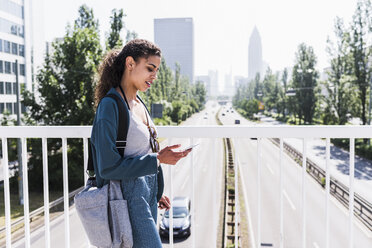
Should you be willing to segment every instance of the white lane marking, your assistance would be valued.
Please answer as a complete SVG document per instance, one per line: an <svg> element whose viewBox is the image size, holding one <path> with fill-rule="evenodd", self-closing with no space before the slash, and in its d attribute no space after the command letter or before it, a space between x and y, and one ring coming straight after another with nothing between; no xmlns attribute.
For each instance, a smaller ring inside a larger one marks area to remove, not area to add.
<svg viewBox="0 0 372 248"><path fill-rule="evenodd" d="M238 158L236 158L238 163L239 175L239 180L241 180L243 188L244 199L245 203L246 211L248 218L247 218L248 220L249 230L252 230L248 233L250 233L250 238L248 239L252 242L250 242L250 247L255 248L256 248L256 244L253 226L252 223L252 219L250 214L250 210L248 201L248 197L246 189L247 188L245 184L244 178L242 175L242 169L240 165L240 159Z"/></svg>
<svg viewBox="0 0 372 248"><path fill-rule="evenodd" d="M181 187L181 190L183 190L186 185L186 184L188 181L190 176L188 175L186 179L185 178L184 182Z"/></svg>
<svg viewBox="0 0 372 248"><path fill-rule="evenodd" d="M267 169L268 168L272 175L274 175L274 172L270 165L267 163L266 164Z"/></svg>
<svg viewBox="0 0 372 248"><path fill-rule="evenodd" d="M318 244L315 242L313 242L314 247L316 248L320 248Z"/></svg>
<svg viewBox="0 0 372 248"><path fill-rule="evenodd" d="M283 193L286 198L288 201L293 210L296 210L296 207L295 206L289 197L289 196L285 190L283 190Z"/></svg>

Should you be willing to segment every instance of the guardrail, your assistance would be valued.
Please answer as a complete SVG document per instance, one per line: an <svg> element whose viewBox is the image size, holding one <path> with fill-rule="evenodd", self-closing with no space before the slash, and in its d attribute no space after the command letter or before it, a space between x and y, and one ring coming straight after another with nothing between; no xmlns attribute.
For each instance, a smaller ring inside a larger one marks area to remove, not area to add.
<svg viewBox="0 0 372 248"><path fill-rule="evenodd" d="M354 201L354 214L368 229L372 231L372 204L370 203L358 194L354 193L355 196ZM343 184L335 179L336 178L330 177L330 193L338 200L348 209L349 203L349 191L348 187ZM325 182L326 174L325 170L321 168L310 159L306 157L306 166L309 174L323 187L325 186ZM284 148L289 155L301 166L302 162L302 153L287 143L283 142ZM278 138L269 139L276 145L279 146L280 142Z"/></svg>

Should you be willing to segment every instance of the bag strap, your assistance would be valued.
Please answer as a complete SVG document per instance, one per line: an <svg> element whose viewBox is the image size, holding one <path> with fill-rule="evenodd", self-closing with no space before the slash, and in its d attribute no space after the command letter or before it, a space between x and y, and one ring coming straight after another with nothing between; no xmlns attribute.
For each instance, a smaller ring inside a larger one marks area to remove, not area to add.
<svg viewBox="0 0 372 248"><path fill-rule="evenodd" d="M118 133L116 141L116 147L119 153L123 158L126 145L127 136L128 130L125 126L128 120L124 104L120 98L120 97L115 94L111 93L107 95L104 97L108 97L112 98L116 101L118 108L119 116L119 120ZM87 172L89 176L90 177L94 177L95 173L94 174L94 169L90 142L90 140L88 144L89 146L89 150L88 148L89 153L88 160ZM127 103L126 99L125 100Z"/></svg>

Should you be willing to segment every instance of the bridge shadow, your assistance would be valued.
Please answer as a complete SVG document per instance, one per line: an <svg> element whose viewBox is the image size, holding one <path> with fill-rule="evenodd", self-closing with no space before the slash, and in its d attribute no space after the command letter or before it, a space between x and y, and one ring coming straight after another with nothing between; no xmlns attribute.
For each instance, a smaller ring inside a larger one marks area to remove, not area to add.
<svg viewBox="0 0 372 248"><path fill-rule="evenodd" d="M341 172L341 173L345 175L349 175L349 158L350 160L349 152L333 145L331 145L330 148L331 157L329 158L332 160L337 160L338 162L336 165L337 170ZM362 180L366 180L368 181L372 180L372 161L365 159L355 155L355 170L354 174L355 178ZM311 148L315 151L315 155L324 158L324 165L326 156L325 151L326 150L325 146L315 146Z"/></svg>

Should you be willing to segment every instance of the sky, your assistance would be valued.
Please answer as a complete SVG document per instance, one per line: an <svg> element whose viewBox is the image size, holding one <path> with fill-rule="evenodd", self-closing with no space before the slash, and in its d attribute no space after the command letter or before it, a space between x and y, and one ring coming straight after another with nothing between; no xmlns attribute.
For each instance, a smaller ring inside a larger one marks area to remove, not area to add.
<svg viewBox="0 0 372 248"><path fill-rule="evenodd" d="M126 14L124 21L127 28L138 33L139 37L153 41L154 18L165 18L192 17L194 24L194 42L195 50L194 67L195 75L207 75L209 70L218 70L220 79L227 73L244 76L248 76L248 44L251 33L255 25L261 36L263 60L275 71L281 71L286 67L294 66L295 53L299 44L303 42L313 48L318 60L316 68L321 70L329 65L329 58L326 52L327 42L327 37L333 38L334 22L337 16L343 18L347 26L350 22L356 6L356 0L234 0L227 1L213 0L160 0L156 1L142 0L66 0L62 1L50 0L43 0L39 3L42 21L43 36L46 41L50 41L57 37L63 37L67 23L73 24L74 20L78 17L78 9L82 4L86 4L93 9L95 17L99 19L102 44L110 28L109 22L112 9L122 8Z"/></svg>

